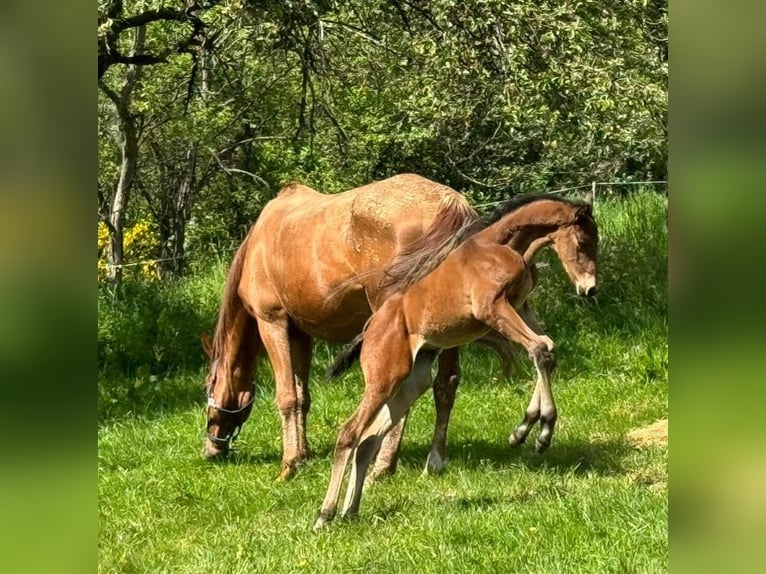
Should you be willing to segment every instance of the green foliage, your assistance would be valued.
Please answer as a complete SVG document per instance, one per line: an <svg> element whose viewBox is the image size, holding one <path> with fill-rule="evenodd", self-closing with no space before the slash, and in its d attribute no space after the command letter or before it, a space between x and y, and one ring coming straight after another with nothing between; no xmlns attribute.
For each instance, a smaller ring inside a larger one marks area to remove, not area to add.
<svg viewBox="0 0 766 574"><path fill-rule="evenodd" d="M152 285L141 281L128 281L117 295L104 286L98 289L98 358L99 370L106 375L113 376L120 374L144 379L149 375L165 375L199 367L204 360L200 338L203 333L213 334L227 263L219 260L205 266L204 273Z"/></svg>
<svg viewBox="0 0 766 574"><path fill-rule="evenodd" d="M129 206L128 225L141 217L163 218L163 197L172 196L184 176L185 153L193 145L198 155L186 245L195 254L221 249L240 239L265 203L287 182L295 179L324 191L335 192L409 170L468 192L478 204L512 195L598 180L665 179L667 170L667 5L663 0L634 0L613 4L576 0L557 2L503 2L439 0L427 3L231 2L205 10L203 17L214 38L205 60L185 54L171 56L165 64L147 67L132 107L143 117L139 172L141 192ZM108 104L99 106L99 188L112 187L119 171L118 135ZM166 44L178 28L168 23L155 23L147 36L151 47ZM118 71L115 65L104 78L108 84ZM128 12L140 7L131 1Z"/></svg>

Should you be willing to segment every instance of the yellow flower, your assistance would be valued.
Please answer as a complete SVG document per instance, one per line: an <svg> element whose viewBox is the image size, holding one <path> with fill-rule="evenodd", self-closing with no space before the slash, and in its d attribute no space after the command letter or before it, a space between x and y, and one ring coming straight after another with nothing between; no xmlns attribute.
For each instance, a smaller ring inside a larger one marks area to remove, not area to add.
<svg viewBox="0 0 766 574"><path fill-rule="evenodd" d="M123 277L137 277L144 280L154 281L160 279L158 262L153 261L157 256L159 240L155 227L150 221L143 219L125 230L123 238L124 264L137 263L141 264L125 267L123 271ZM107 226L102 222L98 223L98 280L102 281L106 279L108 267L106 259L110 238Z"/></svg>

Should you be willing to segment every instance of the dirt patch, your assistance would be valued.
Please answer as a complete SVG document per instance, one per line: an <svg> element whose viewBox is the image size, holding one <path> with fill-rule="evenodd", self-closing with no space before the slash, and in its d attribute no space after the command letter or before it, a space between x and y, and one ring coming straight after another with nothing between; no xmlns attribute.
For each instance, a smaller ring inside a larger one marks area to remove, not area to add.
<svg viewBox="0 0 766 574"><path fill-rule="evenodd" d="M635 429L627 433L626 437L629 443L637 447L641 447L659 445L668 445L668 419L663 419L641 428Z"/></svg>

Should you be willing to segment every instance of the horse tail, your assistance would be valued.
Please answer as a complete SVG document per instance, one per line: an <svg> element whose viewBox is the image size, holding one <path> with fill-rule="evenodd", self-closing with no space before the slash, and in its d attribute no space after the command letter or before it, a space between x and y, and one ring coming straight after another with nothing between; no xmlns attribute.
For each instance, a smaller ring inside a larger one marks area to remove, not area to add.
<svg viewBox="0 0 766 574"><path fill-rule="evenodd" d="M442 197L439 208L431 224L424 234L402 249L384 269L384 277L381 283L381 292L385 292L387 296L402 291L432 271L455 249L469 236L479 218L477 213L463 196L454 190Z"/></svg>
<svg viewBox="0 0 766 574"><path fill-rule="evenodd" d="M249 369L257 353L262 350L263 345L255 318L250 315L239 294L239 286L242 276L246 259L248 240L252 231L251 230L240 245L231 263L224 286L217 322L211 348L211 361L220 358L226 345L231 343L233 333L239 348L238 358L245 369Z"/></svg>
<svg viewBox="0 0 766 574"><path fill-rule="evenodd" d="M329 379L335 379L345 372L359 359L365 333L364 331L358 335L348 344L344 348L335 359L330 367L326 368L325 376Z"/></svg>

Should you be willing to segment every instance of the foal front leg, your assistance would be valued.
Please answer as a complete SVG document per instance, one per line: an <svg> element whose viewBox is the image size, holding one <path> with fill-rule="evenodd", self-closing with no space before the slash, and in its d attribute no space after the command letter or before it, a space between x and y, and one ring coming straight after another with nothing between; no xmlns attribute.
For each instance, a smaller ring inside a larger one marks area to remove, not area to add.
<svg viewBox="0 0 766 574"><path fill-rule="evenodd" d="M550 384L552 373L555 367L554 342L545 335L536 333L518 312L504 300L497 300L487 307L481 317L485 323L498 331L510 340L520 344L528 351L530 357L534 362L538 375L533 395L522 422L509 437L509 443L513 446L521 444L525 441L532 427L537 421L541 420L541 431L536 442L536 449L540 454L550 446L557 417L557 410L554 402ZM539 328L532 314L531 321Z"/></svg>

